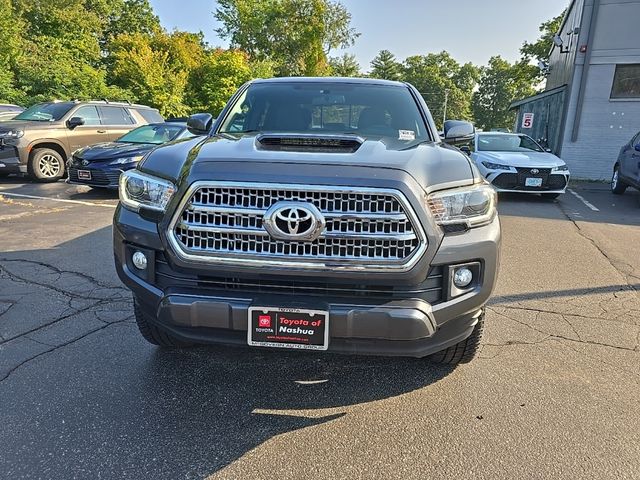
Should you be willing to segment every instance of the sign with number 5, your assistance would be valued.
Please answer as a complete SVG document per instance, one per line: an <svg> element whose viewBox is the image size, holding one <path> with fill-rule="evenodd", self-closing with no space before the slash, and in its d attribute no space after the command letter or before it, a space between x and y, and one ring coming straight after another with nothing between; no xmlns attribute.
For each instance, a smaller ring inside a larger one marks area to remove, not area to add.
<svg viewBox="0 0 640 480"><path fill-rule="evenodd" d="M532 128L533 125L534 115L533 113L524 113L522 123L522 128L528 129Z"/></svg>

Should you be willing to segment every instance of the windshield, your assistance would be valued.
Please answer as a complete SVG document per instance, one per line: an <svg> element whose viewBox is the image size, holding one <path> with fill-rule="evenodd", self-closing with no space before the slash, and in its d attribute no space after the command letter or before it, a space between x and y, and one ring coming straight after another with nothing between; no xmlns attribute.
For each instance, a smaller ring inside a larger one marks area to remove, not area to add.
<svg viewBox="0 0 640 480"><path fill-rule="evenodd" d="M59 120L71 109L74 104L72 103L40 103L42 104L37 104L27 109L15 117L15 120L40 121L55 121Z"/></svg>
<svg viewBox="0 0 640 480"><path fill-rule="evenodd" d="M278 133L332 134L353 134L365 137L385 137L401 140L430 140L425 123L414 99L406 87L398 86L354 84L327 81L314 83L293 82L289 83L260 83L251 85L245 93L238 98L220 128L219 133L273 132Z"/></svg>
<svg viewBox="0 0 640 480"><path fill-rule="evenodd" d="M532 139L525 135L520 135L515 134L511 135L478 135L478 150L483 151L521 152L528 152L530 151L541 152L545 151Z"/></svg>
<svg viewBox="0 0 640 480"><path fill-rule="evenodd" d="M184 127L180 125L163 124L161 125L148 125L137 128L129 132L118 139L117 142L124 143L151 144L162 144L175 139L184 129Z"/></svg>

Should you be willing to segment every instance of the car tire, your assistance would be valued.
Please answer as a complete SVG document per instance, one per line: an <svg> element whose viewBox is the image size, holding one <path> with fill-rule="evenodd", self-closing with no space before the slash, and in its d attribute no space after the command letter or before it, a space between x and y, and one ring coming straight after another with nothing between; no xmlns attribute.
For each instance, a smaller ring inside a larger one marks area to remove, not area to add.
<svg viewBox="0 0 640 480"><path fill-rule="evenodd" d="M141 335L150 343L161 347L176 348L182 348L192 346L192 344L187 342L182 341L161 330L152 323L149 318L142 310L136 300L134 298L134 311L136 323Z"/></svg>
<svg viewBox="0 0 640 480"><path fill-rule="evenodd" d="M623 194L626 190L628 186L623 182L619 178L619 165L615 165L613 173L611 183L611 190L613 194L619 195Z"/></svg>
<svg viewBox="0 0 640 480"><path fill-rule="evenodd" d="M33 179L39 182L55 182L62 178L65 174L65 163L61 154L54 150L46 148L37 148L32 151L28 165L28 173Z"/></svg>
<svg viewBox="0 0 640 480"><path fill-rule="evenodd" d="M432 355L429 358L432 362L442 364L451 365L455 365L467 363L474 359L480 351L481 341L483 333L485 312L483 310L479 317L477 322L470 336L465 340Z"/></svg>
<svg viewBox="0 0 640 480"><path fill-rule="evenodd" d="M547 200L554 200L560 196L562 194L558 193L544 193L546 194L542 194L542 198L546 199Z"/></svg>

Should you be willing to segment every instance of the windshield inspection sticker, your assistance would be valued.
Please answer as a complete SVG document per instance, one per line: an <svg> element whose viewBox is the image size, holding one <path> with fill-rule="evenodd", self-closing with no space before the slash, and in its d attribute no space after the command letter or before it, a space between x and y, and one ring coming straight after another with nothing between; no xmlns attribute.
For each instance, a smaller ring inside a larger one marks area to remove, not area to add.
<svg viewBox="0 0 640 480"><path fill-rule="evenodd" d="M399 130L399 140L406 140L410 141L415 140L415 132L411 130Z"/></svg>

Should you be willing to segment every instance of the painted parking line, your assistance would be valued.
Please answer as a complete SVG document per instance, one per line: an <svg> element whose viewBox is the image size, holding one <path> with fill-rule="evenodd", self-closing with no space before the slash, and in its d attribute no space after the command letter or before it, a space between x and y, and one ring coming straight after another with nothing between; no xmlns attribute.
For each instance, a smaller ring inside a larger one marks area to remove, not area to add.
<svg viewBox="0 0 640 480"><path fill-rule="evenodd" d="M582 196L573 190L571 189L567 189L569 192L577 198L585 205L593 211L599 212L600 210L588 201Z"/></svg>
<svg viewBox="0 0 640 480"><path fill-rule="evenodd" d="M10 192L5 192L0 189L0 196L13 197L33 199L44 200L56 202L76 204L89 206L93 206L111 208L116 208L116 205L110 204L98 203L76 200L64 199L48 197L32 195L12 193Z"/></svg>

